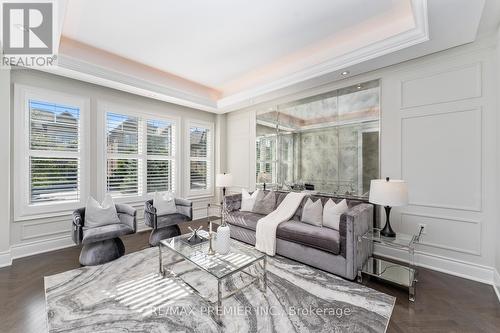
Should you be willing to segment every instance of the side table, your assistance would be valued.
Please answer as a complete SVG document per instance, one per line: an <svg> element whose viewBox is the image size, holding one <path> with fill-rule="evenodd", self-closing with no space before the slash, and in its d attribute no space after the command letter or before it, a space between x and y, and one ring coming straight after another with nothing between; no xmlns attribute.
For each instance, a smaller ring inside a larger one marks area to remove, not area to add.
<svg viewBox="0 0 500 333"><path fill-rule="evenodd" d="M411 235L399 233L394 238L386 237L380 235L380 229L375 228L358 237L358 242L370 242L372 247L372 253L375 244L380 244L388 247L405 251L408 253L408 264L401 264L392 262L379 257L375 257L371 256L367 258L361 269L358 270L357 278L358 282L362 283L362 275L365 274L390 283L407 288L409 293L409 301L415 302L417 275L417 270L415 264L415 245L418 244L423 229L422 227L417 235ZM362 243L357 246L361 248Z"/></svg>

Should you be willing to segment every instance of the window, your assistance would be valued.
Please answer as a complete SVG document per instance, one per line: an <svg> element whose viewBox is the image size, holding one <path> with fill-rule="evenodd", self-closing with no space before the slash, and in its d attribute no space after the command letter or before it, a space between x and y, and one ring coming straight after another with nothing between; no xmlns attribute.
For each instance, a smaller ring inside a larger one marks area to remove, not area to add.
<svg viewBox="0 0 500 333"><path fill-rule="evenodd" d="M138 115L132 110L127 113L106 112L106 140L107 144L106 155L106 192L117 198L145 197L149 193L157 191L169 191L176 192L175 183L175 135L176 121L145 115Z"/></svg>
<svg viewBox="0 0 500 333"><path fill-rule="evenodd" d="M188 147L189 178L188 191L190 196L203 195L212 195L213 193L212 175L213 153L213 126L210 124L204 124L189 122L189 127Z"/></svg>
<svg viewBox="0 0 500 333"><path fill-rule="evenodd" d="M138 196L140 191L139 186L139 118L130 116L112 113L106 113L106 130L107 152L107 173L106 192L111 194L116 197L125 196Z"/></svg>
<svg viewBox="0 0 500 333"><path fill-rule="evenodd" d="M276 167L277 163L276 148L276 136L274 135L265 136L257 137L256 142L256 184L262 184L264 183L269 184L276 184Z"/></svg>
<svg viewBox="0 0 500 333"><path fill-rule="evenodd" d="M175 149L174 134L174 124L170 122L157 120L147 120L147 192L152 193L156 191L174 191L175 176L174 169L174 153Z"/></svg>
<svg viewBox="0 0 500 333"><path fill-rule="evenodd" d="M86 183L88 179L86 173L86 167L84 131L86 101L80 98L29 87L15 86L16 99L15 130L15 168L17 185L15 189L16 200L14 209L16 218L27 216L71 209L83 203L86 199Z"/></svg>

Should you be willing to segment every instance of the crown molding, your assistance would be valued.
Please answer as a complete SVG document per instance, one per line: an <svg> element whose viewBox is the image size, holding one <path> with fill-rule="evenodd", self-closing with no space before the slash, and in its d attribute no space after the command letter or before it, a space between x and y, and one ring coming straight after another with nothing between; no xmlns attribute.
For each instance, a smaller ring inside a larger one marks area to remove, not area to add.
<svg viewBox="0 0 500 333"><path fill-rule="evenodd" d="M217 113L217 108L216 101L206 97L191 93L187 90L183 90L164 85L154 83L124 72L120 72L60 53L58 56L58 66L50 68L39 68L40 70L51 73L107 87L146 97L155 99L200 110Z"/></svg>

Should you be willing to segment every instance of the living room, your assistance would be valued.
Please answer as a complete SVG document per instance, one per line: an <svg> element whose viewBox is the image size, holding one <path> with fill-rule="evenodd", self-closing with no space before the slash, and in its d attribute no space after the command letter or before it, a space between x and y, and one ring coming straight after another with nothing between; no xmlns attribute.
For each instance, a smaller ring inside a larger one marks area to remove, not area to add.
<svg viewBox="0 0 500 333"><path fill-rule="evenodd" d="M175 332L496 332L500 323L500 138L497 133L500 127L500 2L496 0L328 0L255 2L218 0L210 2L79 0L26 2L2 0L0 82L0 171L0 319L2 332Z"/></svg>

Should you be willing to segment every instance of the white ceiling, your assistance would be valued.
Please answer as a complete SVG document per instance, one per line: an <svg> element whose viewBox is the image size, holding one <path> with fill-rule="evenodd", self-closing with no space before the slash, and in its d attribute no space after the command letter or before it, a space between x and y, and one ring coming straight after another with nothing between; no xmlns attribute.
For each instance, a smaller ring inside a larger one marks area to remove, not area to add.
<svg viewBox="0 0 500 333"><path fill-rule="evenodd" d="M311 52L323 52L323 48L331 48L336 45L323 45L334 37L366 23L376 21L379 25L374 29L380 33L380 38L387 37L386 29L395 34L414 26L410 0L335 0L274 0L270 1L226 0L209 1L203 0L182 1L176 0L150 0L146 1L128 0L69 0L62 34L69 38L205 85L220 90L228 88L229 84L261 68L281 61L290 62L290 57L307 49ZM300 64L295 64L290 70L300 69ZM292 61L299 63L304 61L303 57Z"/></svg>
<svg viewBox="0 0 500 333"><path fill-rule="evenodd" d="M473 41L476 36L484 3L492 9L498 0L256 0L141 0L62 0L66 5L57 73L176 103L216 112L226 111L252 102L255 98L289 86L327 75L340 79L339 73L347 68L352 75ZM494 29L498 15L487 13L487 23L482 23L481 32Z"/></svg>

